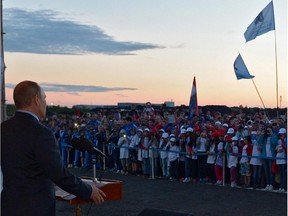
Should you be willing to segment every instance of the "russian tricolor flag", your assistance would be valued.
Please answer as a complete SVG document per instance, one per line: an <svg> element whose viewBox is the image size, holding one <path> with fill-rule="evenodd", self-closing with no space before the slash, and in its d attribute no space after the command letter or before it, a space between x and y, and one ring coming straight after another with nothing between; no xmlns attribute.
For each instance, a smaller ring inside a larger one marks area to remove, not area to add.
<svg viewBox="0 0 288 216"><path fill-rule="evenodd" d="M194 76L193 83L191 93L189 105L189 117L191 118L195 115L199 116L199 112L197 100L197 94L196 83L196 79Z"/></svg>

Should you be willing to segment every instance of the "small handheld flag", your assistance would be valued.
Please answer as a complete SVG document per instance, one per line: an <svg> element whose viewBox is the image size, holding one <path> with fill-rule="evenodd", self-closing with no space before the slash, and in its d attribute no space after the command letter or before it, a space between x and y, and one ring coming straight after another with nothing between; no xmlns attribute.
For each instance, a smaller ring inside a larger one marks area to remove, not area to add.
<svg viewBox="0 0 288 216"><path fill-rule="evenodd" d="M244 34L246 41L247 42L254 39L258 36L270 31L275 30L275 22L274 15L273 2L271 1L258 15L254 20L248 27Z"/></svg>

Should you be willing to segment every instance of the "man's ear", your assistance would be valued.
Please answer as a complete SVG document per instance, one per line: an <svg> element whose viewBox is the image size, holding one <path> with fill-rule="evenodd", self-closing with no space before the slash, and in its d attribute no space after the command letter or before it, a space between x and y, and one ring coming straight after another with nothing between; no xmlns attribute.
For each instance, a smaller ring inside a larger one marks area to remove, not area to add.
<svg viewBox="0 0 288 216"><path fill-rule="evenodd" d="M33 103L37 105L39 104L40 100L39 96L37 95L35 95L32 100Z"/></svg>

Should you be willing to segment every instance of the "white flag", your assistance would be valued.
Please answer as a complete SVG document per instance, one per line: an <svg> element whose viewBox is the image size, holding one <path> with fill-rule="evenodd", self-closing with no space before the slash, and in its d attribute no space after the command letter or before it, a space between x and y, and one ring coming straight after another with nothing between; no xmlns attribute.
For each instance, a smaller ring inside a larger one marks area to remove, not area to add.
<svg viewBox="0 0 288 216"><path fill-rule="evenodd" d="M250 74L240 54L239 54L236 59L234 63L234 69L237 79L237 80L244 79L250 79L254 78L254 76Z"/></svg>
<svg viewBox="0 0 288 216"><path fill-rule="evenodd" d="M247 42L254 39L258 36L270 31L275 30L275 24L274 15L273 2L271 1L258 15L254 20L248 27L244 34L246 41Z"/></svg>

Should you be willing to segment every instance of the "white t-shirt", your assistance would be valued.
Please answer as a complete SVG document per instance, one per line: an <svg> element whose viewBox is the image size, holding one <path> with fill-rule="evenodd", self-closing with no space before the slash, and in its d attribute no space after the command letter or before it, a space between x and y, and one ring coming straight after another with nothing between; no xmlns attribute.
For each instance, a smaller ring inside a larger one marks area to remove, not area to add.
<svg viewBox="0 0 288 216"><path fill-rule="evenodd" d="M206 144L208 140L205 138L199 137L199 144L198 151L201 152L206 152Z"/></svg>
<svg viewBox="0 0 288 216"><path fill-rule="evenodd" d="M159 152L161 160L162 159L166 159L168 156L168 152L166 152L168 143L164 144L166 143L163 143L163 139L161 139L160 142L159 146L160 148ZM161 151L162 150L164 151Z"/></svg>
<svg viewBox="0 0 288 216"><path fill-rule="evenodd" d="M192 149L193 154L191 158L194 160L197 160L198 159L197 154L197 148L193 146Z"/></svg>
<svg viewBox="0 0 288 216"><path fill-rule="evenodd" d="M207 164L214 164L215 162L216 157L215 154L215 144L212 144L209 149L209 153L212 153L208 155L207 160Z"/></svg>
<svg viewBox="0 0 288 216"><path fill-rule="evenodd" d="M171 162L177 160L179 158L179 154L180 150L178 146L174 145L169 147L171 148L169 149L170 151L168 153L168 158L169 162Z"/></svg>
<svg viewBox="0 0 288 216"><path fill-rule="evenodd" d="M282 159L276 159L276 163L277 165L286 164L286 156L284 150L282 146L282 142L283 141L279 140L278 139L276 149L277 155L276 153L276 158L284 158Z"/></svg>
<svg viewBox="0 0 288 216"><path fill-rule="evenodd" d="M129 158L129 148L128 150L129 143L128 139L123 137L120 137L118 141L118 144L116 145L121 146L120 149L120 159Z"/></svg>
<svg viewBox="0 0 288 216"><path fill-rule="evenodd" d="M138 145L139 140L139 136L136 134L132 135L130 137L130 142L129 147L136 147L136 145Z"/></svg>
<svg viewBox="0 0 288 216"><path fill-rule="evenodd" d="M230 152L230 155L229 153L227 160L228 158L227 164L228 168L230 168L234 166L235 168L237 165L238 161L238 157L233 155L232 154L232 153L237 154L238 154L238 148L236 145L232 147L232 152Z"/></svg>
<svg viewBox="0 0 288 216"><path fill-rule="evenodd" d="M148 156L148 150L150 142L149 144L149 138L148 137L144 137L143 146L145 149L142 149L142 158L148 158L149 154Z"/></svg>
<svg viewBox="0 0 288 216"><path fill-rule="evenodd" d="M247 144L245 145L244 146L242 150L242 156L243 156L245 157L241 157L240 163L243 163L248 162L248 158L244 156L247 156L247 151L248 145Z"/></svg>
<svg viewBox="0 0 288 216"><path fill-rule="evenodd" d="M223 156L220 154L218 153L222 153L224 144L222 143L224 142L220 141L217 146L218 154L216 159L215 164L219 166L223 166Z"/></svg>
<svg viewBox="0 0 288 216"><path fill-rule="evenodd" d="M255 139L252 143L253 146L252 151L252 156L261 156L261 148L258 144L256 140ZM262 160L259 158L252 157L250 161L250 164L253 165L257 165L261 166L262 164Z"/></svg>

